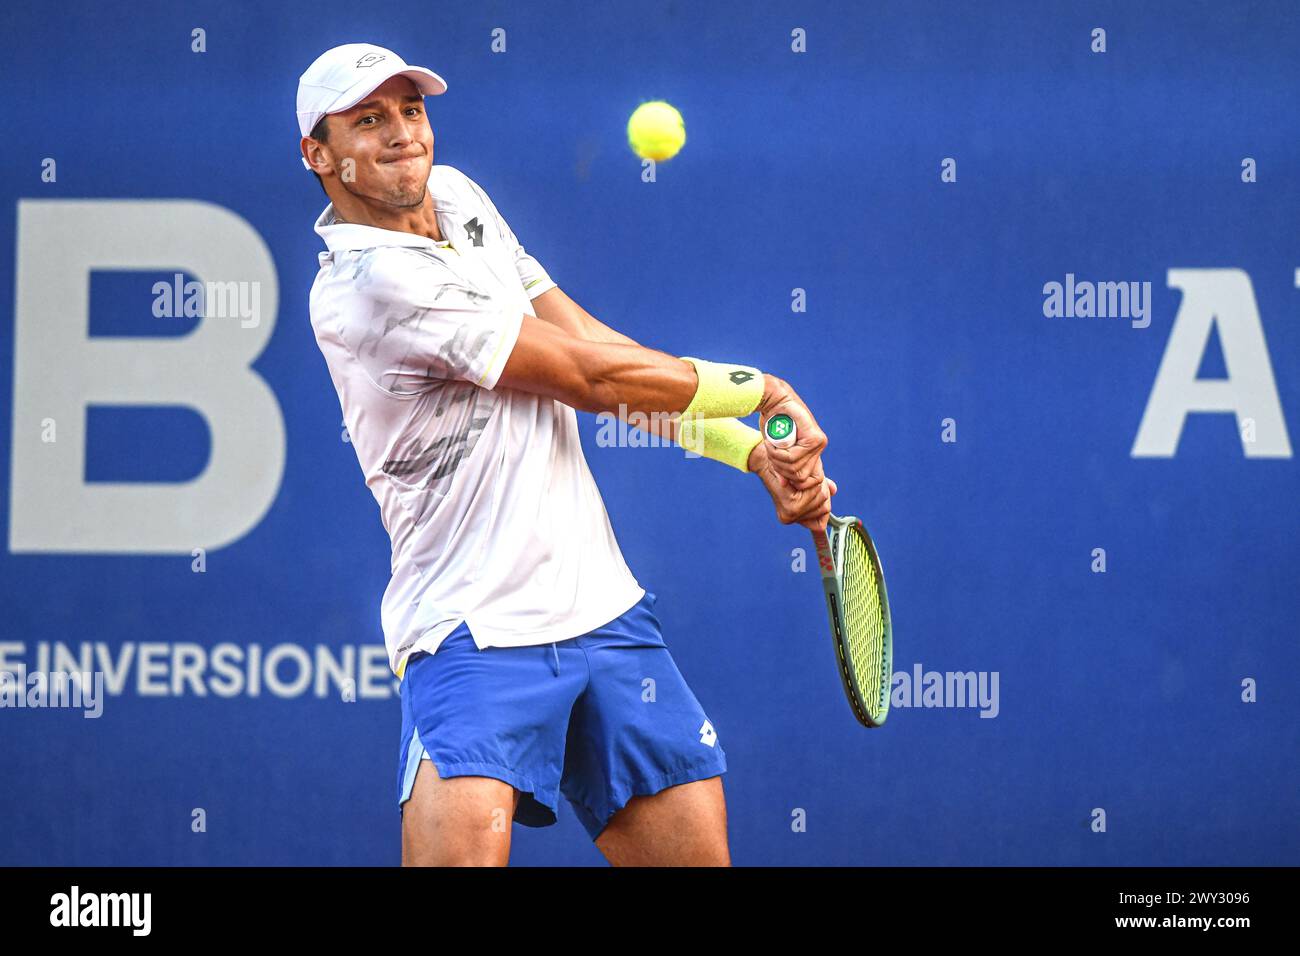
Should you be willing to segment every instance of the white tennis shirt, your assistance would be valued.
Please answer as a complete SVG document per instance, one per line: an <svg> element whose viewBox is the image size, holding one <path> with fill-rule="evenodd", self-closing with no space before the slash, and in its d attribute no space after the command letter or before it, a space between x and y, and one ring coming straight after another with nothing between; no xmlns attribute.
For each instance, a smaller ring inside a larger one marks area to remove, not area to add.
<svg viewBox="0 0 1300 956"><path fill-rule="evenodd" d="M603 503L582 451L575 409L549 398L496 386L532 299L556 285L537 261L527 254L480 186L452 166L433 165L428 184L444 243L423 236L337 221L332 202L314 224L326 245L310 295L310 321L334 383L352 445L392 543L391 579L383 596L381 618L391 668L400 677L413 650L432 651L463 620L479 647L539 645L582 635L621 616L646 594L624 562Z"/></svg>

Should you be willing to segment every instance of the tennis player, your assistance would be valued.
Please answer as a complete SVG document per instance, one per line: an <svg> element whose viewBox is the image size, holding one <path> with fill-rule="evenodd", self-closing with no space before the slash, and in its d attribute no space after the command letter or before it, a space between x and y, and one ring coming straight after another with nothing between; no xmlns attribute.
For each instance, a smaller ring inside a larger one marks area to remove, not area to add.
<svg viewBox="0 0 1300 956"><path fill-rule="evenodd" d="M454 167L433 164L434 139L422 97L446 92L443 78L373 44L348 44L324 52L301 77L297 95L302 157L331 200L314 226L326 245L310 295L310 321L339 398L346 427L392 543L391 575L380 614L391 666L401 682L402 725L397 777L403 865L505 865L513 822L535 827L553 824L561 792L605 858L615 865L728 865L723 749L716 729L676 667L655 614L656 595L641 586L626 566L581 447L575 411L650 415L646 430L761 478L783 522L825 528L835 487L820 466L826 437L788 384L751 366L678 357L645 347L599 322L564 293L519 242L482 188ZM758 431L737 420L754 412L792 415L801 439L789 449L768 448Z"/></svg>

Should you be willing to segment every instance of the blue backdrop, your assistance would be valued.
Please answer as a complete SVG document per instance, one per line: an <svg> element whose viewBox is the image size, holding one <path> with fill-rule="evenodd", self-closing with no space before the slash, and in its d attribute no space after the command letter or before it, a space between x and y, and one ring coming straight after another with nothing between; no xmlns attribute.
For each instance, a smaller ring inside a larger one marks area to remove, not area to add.
<svg viewBox="0 0 1300 956"><path fill-rule="evenodd" d="M731 846L736 864L1288 864L1300 862L1296 428L1300 420L1300 169L1296 158L1300 25L1287 4L1045 3L430 5L325 1L303 4L8 4L0 15L0 50L9 125L0 164L0 468L6 546L0 554L0 670L41 671L60 647L112 684L96 720L73 708L0 707L0 864L396 864L400 853L395 792L399 710L378 624L389 550L308 321L307 296L323 246L311 227L327 199L299 162L293 99L299 74L326 47L366 39L440 72L451 88L429 102L436 157L476 179L561 287L605 322L665 352L747 361L792 382L826 429L836 513L861 515L877 540L889 579L902 693L918 672L972 674L992 694L984 706L896 706L883 730L859 728L840 693L816 570L799 570L807 531L779 523L758 481L669 448L600 447L594 417L581 415L587 454L632 573L658 595L664 636L725 745ZM253 372L262 394L242 378L194 403L105 401L98 380L149 387L159 337L181 344L209 320L155 317L151 287L201 256L263 256L269 265ZM1250 406L1241 412L1192 410L1163 454L1137 441L1168 347ZM1048 316L1046 285L1149 281L1149 318ZM663 98L684 113L688 144L647 183L623 127L640 101ZM601 864L567 804L556 828L514 828L513 863ZM87 488L162 481L181 491L219 457L238 464L201 508L145 487L157 507L139 519L110 497L75 500ZM189 211L247 227L149 235L131 226L131 210ZM244 516L234 540L156 543L207 509ZM159 235L180 249L174 263L158 256ZM69 341L121 349L70 353ZM203 412L227 401L220 425Z"/></svg>

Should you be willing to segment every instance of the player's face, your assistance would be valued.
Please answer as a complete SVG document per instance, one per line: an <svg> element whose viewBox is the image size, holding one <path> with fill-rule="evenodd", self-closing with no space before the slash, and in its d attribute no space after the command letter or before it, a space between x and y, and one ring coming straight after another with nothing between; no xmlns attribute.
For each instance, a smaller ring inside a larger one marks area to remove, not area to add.
<svg viewBox="0 0 1300 956"><path fill-rule="evenodd" d="M425 113L423 99L412 81L405 77L398 76L389 79L355 107L331 116L329 146L337 168L349 157L355 162L355 180L350 182L346 176L340 175L339 184L353 194L392 206L405 207L418 205L423 201L433 159L434 136Z"/></svg>

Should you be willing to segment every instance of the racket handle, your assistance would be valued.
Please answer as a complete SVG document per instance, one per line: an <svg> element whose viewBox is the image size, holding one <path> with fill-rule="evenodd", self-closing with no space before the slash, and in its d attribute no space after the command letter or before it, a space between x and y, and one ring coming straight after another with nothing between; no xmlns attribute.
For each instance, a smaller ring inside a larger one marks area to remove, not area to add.
<svg viewBox="0 0 1300 956"><path fill-rule="evenodd" d="M793 445L797 437L795 422L789 415L782 413L770 417L766 422L764 428L765 439L774 447L783 448Z"/></svg>
<svg viewBox="0 0 1300 956"><path fill-rule="evenodd" d="M834 580L835 576L835 569L832 544L827 529L810 529L814 542L820 572L823 579Z"/></svg>
<svg viewBox="0 0 1300 956"><path fill-rule="evenodd" d="M794 444L797 437L797 431L794 420L789 415L782 413L770 417L765 424L763 430L765 440L774 447L785 448ZM832 558L832 547L826 529L810 529L813 536L823 577L834 577L834 566ZM782 478L782 484L787 482Z"/></svg>

